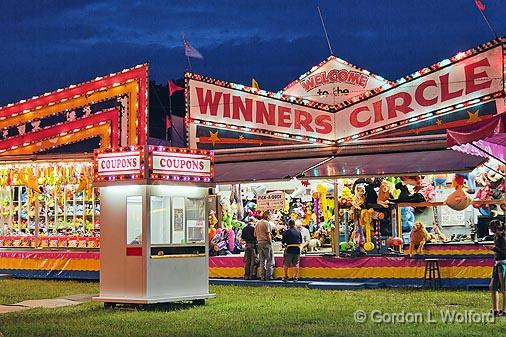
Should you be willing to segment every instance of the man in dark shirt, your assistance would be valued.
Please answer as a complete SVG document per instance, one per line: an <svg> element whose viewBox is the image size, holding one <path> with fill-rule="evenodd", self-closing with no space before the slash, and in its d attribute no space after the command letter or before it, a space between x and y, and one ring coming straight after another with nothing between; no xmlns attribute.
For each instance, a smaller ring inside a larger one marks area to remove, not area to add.
<svg viewBox="0 0 506 337"><path fill-rule="evenodd" d="M495 252L495 265L493 270L492 277L489 287L491 292L492 302L492 309L494 316L506 316L506 287L505 283L506 279L506 245L505 226L503 222L497 219L491 221L489 224L490 231L494 233L494 246L490 248ZM498 299L497 292L501 292L503 297L502 310L498 310Z"/></svg>
<svg viewBox="0 0 506 337"><path fill-rule="evenodd" d="M300 246L302 242L302 238L301 234L295 227L295 220L290 219L288 223L289 229L284 232L283 235L282 242L285 246L284 257L284 273L283 282L286 282L288 279L288 270L290 267L294 269L294 274L293 281L298 281L299 270L300 252Z"/></svg>
<svg viewBox="0 0 506 337"><path fill-rule="evenodd" d="M244 256L243 260L244 264L244 279L248 280L255 278L256 274L257 247L257 240L254 235L255 226L254 222L254 218L250 217L246 226L242 230L241 238L245 243Z"/></svg>

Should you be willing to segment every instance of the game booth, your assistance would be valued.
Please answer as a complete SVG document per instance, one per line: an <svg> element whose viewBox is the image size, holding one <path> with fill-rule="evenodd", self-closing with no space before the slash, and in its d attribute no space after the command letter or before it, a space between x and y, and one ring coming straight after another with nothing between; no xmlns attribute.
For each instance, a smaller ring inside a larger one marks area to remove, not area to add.
<svg viewBox="0 0 506 337"><path fill-rule="evenodd" d="M332 55L276 93L186 72L183 100L184 130L188 149L214 152L214 180L209 188L206 206L206 244L209 254L209 278L239 279L243 277L241 230L246 221L269 211L274 225L275 277L281 276L282 248L279 239L288 218L299 220L310 233L310 239L301 258L301 279L373 282L388 286L423 284L425 257L438 257L443 285L450 287L487 284L492 270L494 254L484 246L491 240L487 226L492 219L503 219L506 206L504 157L499 156L500 146L485 147L476 142L452 144L446 130L475 127L487 122L488 137L504 135L505 90L504 83L505 38L499 38L429 66L396 81L390 81ZM105 150L148 145L147 65L126 70L0 108L3 137L0 141L0 191L1 201L0 272L22 277L42 277L99 279L103 224L101 190L93 181L93 149ZM419 231L421 238L413 250L409 248L413 231ZM192 226L183 217L185 236Z"/></svg>

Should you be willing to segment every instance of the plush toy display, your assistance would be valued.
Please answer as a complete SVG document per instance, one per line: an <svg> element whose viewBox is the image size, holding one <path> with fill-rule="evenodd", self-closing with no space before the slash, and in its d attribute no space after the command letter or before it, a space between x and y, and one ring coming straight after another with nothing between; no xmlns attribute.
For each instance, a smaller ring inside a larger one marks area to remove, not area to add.
<svg viewBox="0 0 506 337"><path fill-rule="evenodd" d="M309 252L313 252L318 251L321 246L321 242L320 240L316 238L313 238L309 240L308 246L308 250Z"/></svg>
<svg viewBox="0 0 506 337"><path fill-rule="evenodd" d="M431 238L429 234L425 228L425 225L421 222L417 221L413 226L410 237L409 254L411 256L413 256L413 251L417 246L417 254L423 254L424 244Z"/></svg>
<svg viewBox="0 0 506 337"><path fill-rule="evenodd" d="M354 197L352 202L352 206L357 209L361 209L361 208L365 201L365 186L363 185L357 185L356 184Z"/></svg>
<svg viewBox="0 0 506 337"><path fill-rule="evenodd" d="M449 207L457 211L461 211L468 207L472 203L472 199L463 191L463 187L464 179L462 176L458 176L456 175L453 181L453 186L455 187L455 191L453 192L446 198L445 203Z"/></svg>
<svg viewBox="0 0 506 337"><path fill-rule="evenodd" d="M391 197L391 192L390 194L391 188L391 183L386 180L383 180L380 185L377 200L376 202L383 207L388 208L389 206L389 200Z"/></svg>
<svg viewBox="0 0 506 337"><path fill-rule="evenodd" d="M371 241L371 229L374 211L373 209L369 209L367 210L363 210L361 211L360 222L362 226L365 230L365 242L363 246L366 251L370 251L374 249L374 245Z"/></svg>
<svg viewBox="0 0 506 337"><path fill-rule="evenodd" d="M401 219L402 231L405 232L410 232L415 222L415 218L414 209L415 208L407 206L409 207L401 207L400 209L401 215Z"/></svg>

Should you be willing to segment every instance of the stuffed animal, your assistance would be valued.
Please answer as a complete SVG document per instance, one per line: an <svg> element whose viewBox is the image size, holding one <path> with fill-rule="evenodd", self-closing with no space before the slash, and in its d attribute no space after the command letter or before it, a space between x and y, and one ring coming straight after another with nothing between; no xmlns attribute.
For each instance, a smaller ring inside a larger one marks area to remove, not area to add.
<svg viewBox="0 0 506 337"><path fill-rule="evenodd" d="M361 208L365 201L365 189L364 185L357 185L355 188L355 192L354 197L352 202L352 206L357 209L359 209Z"/></svg>
<svg viewBox="0 0 506 337"><path fill-rule="evenodd" d="M472 202L472 200L463 190L464 177L456 175L453 181L453 186L455 187L455 191L450 194L445 201L445 204L454 210L461 211L468 207Z"/></svg>
<svg viewBox="0 0 506 337"><path fill-rule="evenodd" d="M341 191L339 198L339 206L344 208L347 207L351 207L352 203L354 197L349 187L345 186L341 189L340 193Z"/></svg>
<svg viewBox="0 0 506 337"><path fill-rule="evenodd" d="M426 229L425 230L425 226L422 222L418 221L413 225L410 237L409 254L411 256L413 256L413 251L416 246L418 254L423 254L424 244L425 246L426 241L430 240L430 236Z"/></svg>
<svg viewBox="0 0 506 337"><path fill-rule="evenodd" d="M383 207L388 208L389 206L389 200L391 196L390 195L391 185L387 180L383 180L380 185L377 200L377 204L381 205Z"/></svg>
<svg viewBox="0 0 506 337"><path fill-rule="evenodd" d="M410 232L415 222L415 218L414 209L413 207L401 207L400 209L401 215L401 219L402 231L405 232Z"/></svg>
<svg viewBox="0 0 506 337"><path fill-rule="evenodd" d="M316 238L313 238L309 240L308 246L307 248L309 252L311 252L318 251L321 246L321 244L320 240Z"/></svg>
<svg viewBox="0 0 506 337"><path fill-rule="evenodd" d="M367 251L373 250L375 246L374 245L371 241L371 230L374 211L372 208L367 210L362 210L360 216L360 223L365 230L365 242L363 247Z"/></svg>

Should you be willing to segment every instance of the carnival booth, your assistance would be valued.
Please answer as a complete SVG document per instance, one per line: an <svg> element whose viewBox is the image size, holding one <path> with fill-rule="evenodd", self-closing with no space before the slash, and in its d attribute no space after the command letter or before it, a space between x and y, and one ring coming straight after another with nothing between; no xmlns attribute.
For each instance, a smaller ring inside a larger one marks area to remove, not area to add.
<svg viewBox="0 0 506 337"><path fill-rule="evenodd" d="M213 174L212 154L202 150L197 151L177 148L153 147L149 146L97 152L95 162L95 185L101 189L102 210L100 295L93 300L105 302L106 307L120 303L145 304L191 300L195 303L203 303L205 299L215 296L209 293L208 280L208 256L206 204L209 182Z"/></svg>
<svg viewBox="0 0 506 337"><path fill-rule="evenodd" d="M445 286L463 286L470 283L486 284L493 264L492 253L482 245L489 238L487 224L491 219L505 217L504 165L490 160L481 166L485 159L455 152L446 148L446 129L488 120L505 112L503 75L504 69L503 37L441 61L396 81L390 81L333 56L326 59L276 93L191 73L186 74L186 119L188 123L188 141L191 147L216 150L217 213L210 215L218 228L211 241L215 256L210 259L210 276L240 278L242 274L242 261L233 255L240 252L240 229L245 216L256 217L264 210L259 201L284 195L285 203L269 209L280 232L287 218L298 218L311 234L314 250L301 258L301 276L305 278L374 281L390 284L419 285L423 278L424 256L435 255L443 259L440 263ZM421 231L425 248L409 252L412 233L421 224L426 228ZM275 264L281 266L281 254ZM281 250L275 241L274 249Z"/></svg>
<svg viewBox="0 0 506 337"><path fill-rule="evenodd" d="M0 271L18 277L34 277L98 279L100 266L100 193L93 185L93 150L147 143L147 64L125 70L14 103L0 108L1 129L0 146Z"/></svg>

